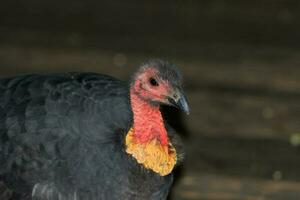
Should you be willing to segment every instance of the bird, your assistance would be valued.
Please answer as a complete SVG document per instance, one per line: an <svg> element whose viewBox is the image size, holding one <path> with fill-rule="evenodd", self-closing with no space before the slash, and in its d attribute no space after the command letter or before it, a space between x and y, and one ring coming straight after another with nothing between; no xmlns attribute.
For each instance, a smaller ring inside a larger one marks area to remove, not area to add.
<svg viewBox="0 0 300 200"><path fill-rule="evenodd" d="M140 199L162 200L167 198L173 181L174 168L180 164L182 159L181 144L176 132L165 120L161 110L162 105L176 107L186 113L190 112L188 101L183 89L183 78L176 65L163 59L150 59L140 64L128 81L122 81L111 76L90 72L74 72L51 74L31 74L0 78L0 185L4 185L9 192L1 190L2 199L25 200L128 200Z"/></svg>

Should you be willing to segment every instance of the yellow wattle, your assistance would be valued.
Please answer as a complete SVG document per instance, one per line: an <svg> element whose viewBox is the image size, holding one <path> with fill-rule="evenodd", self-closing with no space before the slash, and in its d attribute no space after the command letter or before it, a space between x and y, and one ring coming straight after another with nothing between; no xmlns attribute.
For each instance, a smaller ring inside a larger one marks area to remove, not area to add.
<svg viewBox="0 0 300 200"><path fill-rule="evenodd" d="M167 146L161 145L160 141L156 139L153 139L145 143L139 143L134 140L133 129L131 128L127 134L125 140L126 148L126 152L131 155L136 159L138 163L143 165L144 167L153 171L163 176L170 174L176 164L177 160L177 155L175 149L171 143Z"/></svg>

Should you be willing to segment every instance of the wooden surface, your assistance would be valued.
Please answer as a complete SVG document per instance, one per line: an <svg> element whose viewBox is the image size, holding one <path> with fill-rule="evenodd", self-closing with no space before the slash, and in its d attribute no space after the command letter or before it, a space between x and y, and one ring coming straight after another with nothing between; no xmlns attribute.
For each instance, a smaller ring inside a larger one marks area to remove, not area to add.
<svg viewBox="0 0 300 200"><path fill-rule="evenodd" d="M194 59L188 60L175 58L184 73L186 84L186 88L192 110L191 115L187 116L176 113L182 124L175 124L185 139L187 155L184 167L180 172L172 193L172 199L177 200L186 199L215 200L236 199L263 200L280 199L295 200L299 198L300 188L300 174L300 137L299 132L300 128L299 79L300 71L297 67L293 67L292 59L270 64L268 61L258 61L247 63L236 63L232 64L198 61ZM34 47L11 46L3 45L0 49L1 75L9 75L33 72L40 73L71 71L93 71L110 74L126 80L129 76L135 65L147 57L133 53L122 54L106 50L88 50ZM289 70L280 70L287 62L290 66Z"/></svg>
<svg viewBox="0 0 300 200"><path fill-rule="evenodd" d="M281 181L283 182L261 180L255 179L241 179L229 177L219 176L207 174L195 176L188 176L183 178L180 186L175 186L173 195L174 199L197 200L287 200L298 200L300 196L300 189L299 191L300 184L297 182L291 182Z"/></svg>
<svg viewBox="0 0 300 200"><path fill-rule="evenodd" d="M0 7L0 76L5 76L28 73L44 73L74 71L91 71L108 74L127 80L136 65L150 57L163 57L171 60L177 64L183 72L187 94L192 112L187 117L173 110L170 120L184 138L186 145L186 160L182 168L177 171L177 179L170 200L296 200L300 199L300 63L300 11L300 3L296 0L279 0L225 1L221 0L199 1L190 0L184 1L121 1L97 0L77 1L37 0L21 1L13 0L4 2Z"/></svg>

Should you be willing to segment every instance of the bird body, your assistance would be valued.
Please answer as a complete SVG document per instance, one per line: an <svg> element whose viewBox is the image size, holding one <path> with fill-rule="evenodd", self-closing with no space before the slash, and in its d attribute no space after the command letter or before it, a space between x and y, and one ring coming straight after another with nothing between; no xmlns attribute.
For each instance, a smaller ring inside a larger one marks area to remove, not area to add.
<svg viewBox="0 0 300 200"><path fill-rule="evenodd" d="M158 106L153 103L146 103L133 86L109 76L92 73L68 73L64 74L40 75L30 75L0 79L0 181L4 182L13 192L12 199L21 200L71 200L134 199L166 199L173 179L171 171L176 163L176 159L167 170L155 170L155 166L147 165L149 161L146 155L137 153L137 148L129 148L131 143L131 147L144 147L151 141L156 141L153 150L159 152L162 148L167 160L171 155L176 158L175 149L170 153L170 145L172 141L172 133L167 131ZM130 134L131 138L130 145L128 138ZM135 87L138 81L134 81ZM142 157L144 161L139 160Z"/></svg>

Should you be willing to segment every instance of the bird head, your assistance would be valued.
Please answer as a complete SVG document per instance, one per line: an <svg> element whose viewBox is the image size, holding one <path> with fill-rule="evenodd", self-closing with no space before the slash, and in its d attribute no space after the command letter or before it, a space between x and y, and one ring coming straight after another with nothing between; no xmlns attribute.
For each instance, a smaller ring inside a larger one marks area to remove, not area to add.
<svg viewBox="0 0 300 200"><path fill-rule="evenodd" d="M131 89L137 96L153 105L158 105L162 104L174 106L182 110L189 115L189 108L186 97L183 91L182 86L182 79L181 75L176 66L166 61L160 60L151 60L142 64L134 75L131 84Z"/></svg>

